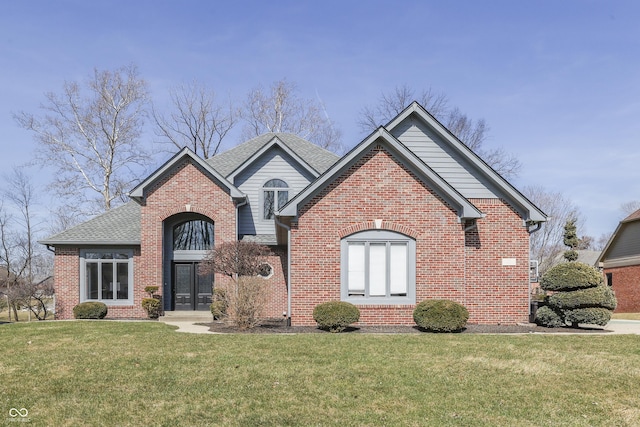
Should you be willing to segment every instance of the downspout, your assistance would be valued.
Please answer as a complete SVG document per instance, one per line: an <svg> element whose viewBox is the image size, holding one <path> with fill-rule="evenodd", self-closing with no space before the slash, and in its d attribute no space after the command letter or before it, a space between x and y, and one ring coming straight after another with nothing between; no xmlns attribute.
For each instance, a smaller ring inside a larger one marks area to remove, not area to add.
<svg viewBox="0 0 640 427"><path fill-rule="evenodd" d="M285 224L279 221L278 216L274 215L274 219L276 224L286 229L287 231L287 278L286 282L287 290L287 326L291 326L291 307L292 303L291 288L291 228Z"/></svg>
<svg viewBox="0 0 640 427"><path fill-rule="evenodd" d="M236 204L235 218L236 232L236 240L238 240L239 236L239 208L246 205L248 202L247 198L245 197L243 201Z"/></svg>

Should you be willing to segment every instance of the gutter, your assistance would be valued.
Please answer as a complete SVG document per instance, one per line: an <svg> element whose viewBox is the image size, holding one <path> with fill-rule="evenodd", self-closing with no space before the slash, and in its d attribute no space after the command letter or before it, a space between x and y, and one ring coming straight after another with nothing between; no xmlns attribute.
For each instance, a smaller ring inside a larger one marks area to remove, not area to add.
<svg viewBox="0 0 640 427"><path fill-rule="evenodd" d="M291 285L291 227L279 221L278 216L274 215L274 220L277 225L287 229L287 282L287 326L291 326L291 308L292 304Z"/></svg>

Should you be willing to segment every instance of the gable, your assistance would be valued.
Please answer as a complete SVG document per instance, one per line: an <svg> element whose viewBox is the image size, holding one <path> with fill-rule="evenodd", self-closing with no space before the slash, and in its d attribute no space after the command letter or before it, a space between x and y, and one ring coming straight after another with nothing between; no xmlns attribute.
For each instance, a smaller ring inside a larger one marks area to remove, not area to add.
<svg viewBox="0 0 640 427"><path fill-rule="evenodd" d="M254 159L233 178L234 185L247 196L247 204L240 207L239 212L238 234L243 235L267 234L274 235L275 231L274 220L263 220L263 187L266 182L275 178L282 180L287 184L290 199L297 194L316 178L309 170L280 146L274 145Z"/></svg>
<svg viewBox="0 0 640 427"><path fill-rule="evenodd" d="M317 217L312 220L322 222L329 219L333 222L340 221L333 216L339 215L350 224L353 220L358 221L371 220L370 215L374 212L376 218L405 224L408 228L417 221L431 221L454 224L458 223L458 214L455 208L432 188L433 183L426 179L419 177L390 150L383 144L374 144L359 157L347 170L334 180L325 188L301 207L298 214L299 219L311 211ZM417 211L416 206L421 207Z"/></svg>
<svg viewBox="0 0 640 427"><path fill-rule="evenodd" d="M497 198L496 191L487 178L477 173L467 159L449 145L441 136L437 134L422 121L417 119L413 116L409 116L389 132L394 136L458 191L467 198Z"/></svg>
<svg viewBox="0 0 640 427"><path fill-rule="evenodd" d="M214 183L233 198L238 199L244 199L245 195L242 193L223 176L198 156L190 149L185 147L144 180L129 193L129 197L143 205L145 199L150 191L156 189L166 181L169 176L175 172L175 168L186 162L191 164L198 169Z"/></svg>
<svg viewBox="0 0 640 427"><path fill-rule="evenodd" d="M247 165L256 155L268 145L280 145L285 148L312 172L317 176L326 170L340 158L338 156L318 146L295 135L287 133L267 133L254 138L226 151L208 159L207 163L224 176L227 177L235 175Z"/></svg>
<svg viewBox="0 0 640 427"><path fill-rule="evenodd" d="M640 264L640 220L626 222L621 222L618 228L600 257L600 261L604 263L605 268L609 267Z"/></svg>
<svg viewBox="0 0 640 427"><path fill-rule="evenodd" d="M525 223L529 225L547 221L547 215L543 212L464 144L422 107L416 102L414 102L389 123L386 128L393 134L403 138L402 143L406 143L408 148L458 192L468 198L502 198L517 210Z"/></svg>

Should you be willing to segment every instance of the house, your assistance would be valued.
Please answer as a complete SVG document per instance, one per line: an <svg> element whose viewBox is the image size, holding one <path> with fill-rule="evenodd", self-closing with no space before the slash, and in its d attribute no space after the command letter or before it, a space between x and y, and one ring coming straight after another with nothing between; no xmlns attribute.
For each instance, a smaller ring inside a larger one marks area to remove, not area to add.
<svg viewBox="0 0 640 427"><path fill-rule="evenodd" d="M637 210L621 221L602 252L598 260L599 265L603 270L607 284L613 288L618 303L615 313L635 313L640 312L640 210Z"/></svg>
<svg viewBox="0 0 640 427"><path fill-rule="evenodd" d="M140 305L146 285L159 285L165 310L207 310L213 283L223 278L198 277L197 266L210 246L237 239L261 242L271 248L268 275L270 293L267 316L287 316L293 325L313 325L312 310L317 304L331 300L349 301L361 308L361 324L413 324L412 313L415 303L428 298L454 299L469 308L471 323L512 324L527 321L529 310L529 236L548 219L545 214L462 143L421 106L415 102L384 127L379 128L341 158L291 134L264 134L205 161L184 148L131 191L129 203L41 242L55 249L55 277L59 317L70 318L72 308L81 301L100 300L109 305L109 317L135 318L146 316Z"/></svg>

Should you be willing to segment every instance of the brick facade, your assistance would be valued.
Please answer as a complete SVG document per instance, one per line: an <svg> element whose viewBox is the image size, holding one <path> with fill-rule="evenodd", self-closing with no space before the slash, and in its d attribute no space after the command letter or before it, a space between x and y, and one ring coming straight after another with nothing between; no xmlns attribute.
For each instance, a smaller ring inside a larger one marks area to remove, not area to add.
<svg viewBox="0 0 640 427"><path fill-rule="evenodd" d="M347 171L318 194L303 207L291 228L292 325L313 325L312 312L317 303L341 299L340 279L341 239L352 232L375 228L375 220L382 220L381 228L404 233L416 240L416 302L429 298L448 298L464 304L469 310L471 323L501 323L510 324L526 321L528 316L528 235L519 215L499 199L472 200L487 216L477 221L477 227L466 232L456 213L447 203L379 145L367 153ZM361 317L360 324L412 324L413 305L360 305ZM502 258L515 259L515 266L502 266Z"/></svg>
<svg viewBox="0 0 640 427"><path fill-rule="evenodd" d="M614 313L636 313L640 312L640 265L609 268L604 269L604 275L611 274L612 284L612 288L616 296L618 303Z"/></svg>
<svg viewBox="0 0 640 427"><path fill-rule="evenodd" d="M381 145L372 145L359 160L302 206L291 226L291 247L273 246L269 261L274 273L267 281L270 290L265 316L280 319L287 310L287 274L291 275L292 325L315 325L311 313L318 303L341 299L341 240L354 233L378 228L404 234L416 242L416 302L436 298L452 299L466 306L470 313L469 323L492 324L512 324L528 321L528 267L529 237L520 215L502 199L469 199L485 216L472 223L461 223L456 210ZM156 285L162 292L164 282L171 279L164 277L165 223L179 215L197 213L214 222L214 245L237 239L236 207L229 193L195 162L186 158L175 164L156 182L147 186L141 212L141 245L134 248L134 301L132 306L109 306L109 318L146 318L141 302L145 286ZM73 318L72 309L79 301L79 248L60 246L56 248L55 279L58 318ZM359 305L361 313L360 324L395 324L412 325L413 304ZM291 272L287 272L287 250L291 253ZM225 279L217 276L216 282Z"/></svg>

